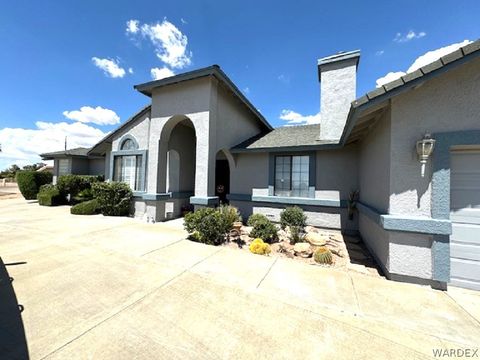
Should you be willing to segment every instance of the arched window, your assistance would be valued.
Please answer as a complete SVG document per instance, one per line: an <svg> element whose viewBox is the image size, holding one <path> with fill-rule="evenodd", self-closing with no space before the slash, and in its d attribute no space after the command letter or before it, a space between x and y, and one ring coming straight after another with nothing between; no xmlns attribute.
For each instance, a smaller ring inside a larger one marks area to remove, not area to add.
<svg viewBox="0 0 480 360"><path fill-rule="evenodd" d="M132 139L126 138L121 145L121 150L133 150L137 149L137 147L135 143Z"/></svg>

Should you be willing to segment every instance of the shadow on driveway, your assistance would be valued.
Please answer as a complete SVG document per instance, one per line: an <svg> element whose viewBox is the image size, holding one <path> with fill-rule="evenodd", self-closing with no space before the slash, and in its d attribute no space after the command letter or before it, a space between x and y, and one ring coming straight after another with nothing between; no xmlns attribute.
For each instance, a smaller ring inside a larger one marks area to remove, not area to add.
<svg viewBox="0 0 480 360"><path fill-rule="evenodd" d="M7 266L20 266L27 263L23 262L5 264L0 257L0 358L5 359L29 359L28 349L25 334L21 313L23 310L23 306L18 304L15 292L12 284L14 279L8 275Z"/></svg>

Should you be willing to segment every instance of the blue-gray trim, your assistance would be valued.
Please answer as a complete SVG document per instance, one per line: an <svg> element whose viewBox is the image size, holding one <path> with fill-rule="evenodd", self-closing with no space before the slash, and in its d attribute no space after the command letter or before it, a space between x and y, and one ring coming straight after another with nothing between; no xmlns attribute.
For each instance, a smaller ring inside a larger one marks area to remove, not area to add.
<svg viewBox="0 0 480 360"><path fill-rule="evenodd" d="M406 216L385 214L381 214L378 210L368 205L359 202L357 205L357 209L363 214L375 222L383 229L387 231L396 231L440 235L450 235L452 230L450 220L424 218L420 217Z"/></svg>
<svg viewBox="0 0 480 360"><path fill-rule="evenodd" d="M219 202L219 196L207 197L191 196L193 197L190 197L190 203L194 205L205 205L203 206L217 205Z"/></svg>
<svg viewBox="0 0 480 360"><path fill-rule="evenodd" d="M252 196L248 194L237 194L233 193L235 194L228 194L227 197L228 200L239 201L252 201Z"/></svg>
<svg viewBox="0 0 480 360"><path fill-rule="evenodd" d="M114 157L117 156L142 155L142 162L140 170L140 188L135 191L141 192L145 190L146 169L147 159L147 150L120 150L118 151L112 151L110 154L109 175L108 179L113 180L114 175L113 170L114 172Z"/></svg>
<svg viewBox="0 0 480 360"><path fill-rule="evenodd" d="M123 135L118 143L118 150L116 151L125 151L127 150L122 150L122 146L125 141L127 140L131 140L134 142L135 146L135 151L139 149L139 145L135 137L130 134L126 134L124 135Z"/></svg>
<svg viewBox="0 0 480 360"><path fill-rule="evenodd" d="M343 208L347 207L346 201L342 200L319 199L311 198L289 197L272 196L260 195L251 195L251 201L258 202L275 203L279 204L292 205L305 205L326 207L330 207Z"/></svg>
<svg viewBox="0 0 480 360"><path fill-rule="evenodd" d="M150 193L135 191L134 193L133 191L134 197L141 198L144 200L151 201L157 201L171 199L185 199L190 198L193 194L193 192L176 192L162 193L158 193L154 194Z"/></svg>
<svg viewBox="0 0 480 360"><path fill-rule="evenodd" d="M457 145L473 145L480 144L480 130L465 130L461 131L435 133L431 135L436 141L432 159L433 164L432 187L432 217L439 219L450 219L450 147Z"/></svg>
<svg viewBox="0 0 480 360"><path fill-rule="evenodd" d="M277 156L309 156L309 195L311 198L315 198L316 175L316 152L312 151L304 151L302 152L293 152L295 153L287 152L281 152L269 153L269 175L268 179L269 183L269 196L274 196L275 167L275 160ZM313 192L310 190L313 186Z"/></svg>
<svg viewBox="0 0 480 360"><path fill-rule="evenodd" d="M450 248L449 235L433 235L432 252L432 257L433 273L432 275L433 279L440 281L449 282L450 280Z"/></svg>

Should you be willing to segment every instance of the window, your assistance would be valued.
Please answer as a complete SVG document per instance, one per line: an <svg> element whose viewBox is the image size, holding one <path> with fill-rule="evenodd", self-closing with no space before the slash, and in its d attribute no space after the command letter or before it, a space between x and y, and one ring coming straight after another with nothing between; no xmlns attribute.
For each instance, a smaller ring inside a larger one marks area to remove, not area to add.
<svg viewBox="0 0 480 360"><path fill-rule="evenodd" d="M309 155L305 155L301 156L275 156L275 176L274 191L275 196L305 197L309 196Z"/></svg>
<svg viewBox="0 0 480 360"><path fill-rule="evenodd" d="M121 150L135 150L137 148L135 142L131 139L126 138L128 139L124 140L121 146Z"/></svg>
<svg viewBox="0 0 480 360"><path fill-rule="evenodd" d="M140 180L142 159L142 155L121 155L114 157L114 181L119 181L124 182L128 184L132 190L141 190L141 184Z"/></svg>
<svg viewBox="0 0 480 360"><path fill-rule="evenodd" d="M59 159L58 162L58 176L65 175L70 173L70 160L68 159Z"/></svg>

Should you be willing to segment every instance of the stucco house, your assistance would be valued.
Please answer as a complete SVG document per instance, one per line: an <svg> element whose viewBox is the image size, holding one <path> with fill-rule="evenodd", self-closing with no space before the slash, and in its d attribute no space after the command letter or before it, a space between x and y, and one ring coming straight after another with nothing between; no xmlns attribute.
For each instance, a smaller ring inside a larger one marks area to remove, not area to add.
<svg viewBox="0 0 480 360"><path fill-rule="evenodd" d="M107 179L127 182L135 192L133 210L136 217L160 221L179 216L184 205L213 206L224 200L239 208L245 218L253 212L263 213L274 221L285 206L296 204L305 210L310 224L360 234L388 278L427 284L443 289L448 283L480 290L480 41L477 41L356 99L356 74L360 56L359 51L341 53L318 60L318 73L321 89L321 124L273 128L217 65L138 85L134 88L149 98L149 104L90 149L77 149L43 155L44 159L55 159L55 176L63 173L104 174ZM358 212L350 219L347 208L349 196L355 189L359 191Z"/></svg>

